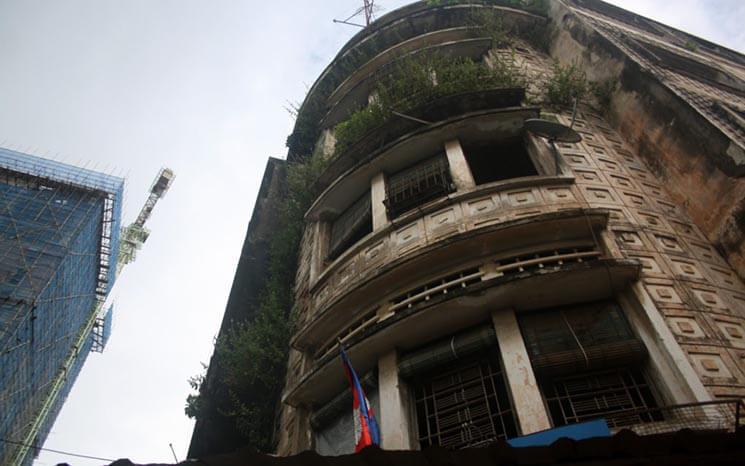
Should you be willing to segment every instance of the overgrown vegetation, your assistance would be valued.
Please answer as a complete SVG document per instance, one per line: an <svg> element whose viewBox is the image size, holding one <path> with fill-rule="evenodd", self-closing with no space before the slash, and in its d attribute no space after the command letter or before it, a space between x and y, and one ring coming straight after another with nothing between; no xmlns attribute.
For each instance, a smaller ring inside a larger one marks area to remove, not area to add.
<svg viewBox="0 0 745 466"><path fill-rule="evenodd" d="M258 307L249 321L236 324L216 341L212 363L218 394L205 384L205 374L189 378L189 384L197 393L188 396L185 412L189 417L219 415L232 419L238 432L245 438L246 444L266 453L272 451L273 428L279 395L283 387L292 325L293 292L298 253L303 227L303 215L311 203L312 197L310 187L326 165L321 157L308 157L305 161L287 164L287 189L277 209L278 227L270 239L268 272L259 301Z"/></svg>
<svg viewBox="0 0 745 466"><path fill-rule="evenodd" d="M372 37L360 43L349 53L339 58L326 76L317 82L317 86L298 109L297 120L292 133L288 136L286 144L289 150L289 158L293 159L311 153L321 131L320 124L326 112L326 99L346 77L364 63L386 48L409 37L404 35L390 38ZM549 29L543 25L527 30L519 30L516 24L506 23L501 20L502 13L476 6L461 13L466 15L458 26L469 24L482 27L485 35L491 37L495 45L509 43L511 34L518 35L539 50L547 51ZM442 6L456 4L492 5L514 8L545 16L549 9L549 0L428 0L428 6ZM461 14L454 11L453 15Z"/></svg>
<svg viewBox="0 0 745 466"><path fill-rule="evenodd" d="M573 63L568 65L563 65L556 63L553 68L553 71L550 77L546 82L545 95L547 103L553 106L559 107L572 105L575 99L580 100L588 93L588 83L585 72L580 67Z"/></svg>
<svg viewBox="0 0 745 466"><path fill-rule="evenodd" d="M524 76L514 59L497 61L492 68L483 63L465 57L451 58L436 54L407 58L399 62L388 76L379 80L373 92L374 98L369 105L351 114L349 118L336 126L335 131L337 154L342 152L370 131L388 121L396 112L404 114L426 103L442 97L469 91L475 91L498 88L518 87L524 85Z"/></svg>

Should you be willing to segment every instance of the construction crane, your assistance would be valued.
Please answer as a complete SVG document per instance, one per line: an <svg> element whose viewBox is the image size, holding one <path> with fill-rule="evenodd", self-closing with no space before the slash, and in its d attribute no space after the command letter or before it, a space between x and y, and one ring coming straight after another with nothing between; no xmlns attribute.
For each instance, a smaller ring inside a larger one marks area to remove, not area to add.
<svg viewBox="0 0 745 466"><path fill-rule="evenodd" d="M162 168L150 187L150 194L139 214L137 220L121 230L119 253L117 263L117 275L125 265L131 263L136 259L136 253L142 246L149 236L150 231L144 226L150 216L155 205L166 193L170 187L175 177L173 171L167 168Z"/></svg>
<svg viewBox="0 0 745 466"><path fill-rule="evenodd" d="M30 429L22 441L11 464L18 466L22 466L29 449L36 443L37 436L57 401L71 371L78 359L84 352L88 338L96 338L96 331L103 328L106 312L103 311L105 300L99 300L92 310L74 345L55 377L50 390L38 414L34 420ZM121 229L118 256L116 265L117 275L121 272L123 266L134 261L137 253L149 236L150 231L144 226L150 216L155 205L166 193L173 182L175 175L171 169L162 168L156 177L150 188L150 193L135 222ZM102 345L93 344L92 351L102 351Z"/></svg>

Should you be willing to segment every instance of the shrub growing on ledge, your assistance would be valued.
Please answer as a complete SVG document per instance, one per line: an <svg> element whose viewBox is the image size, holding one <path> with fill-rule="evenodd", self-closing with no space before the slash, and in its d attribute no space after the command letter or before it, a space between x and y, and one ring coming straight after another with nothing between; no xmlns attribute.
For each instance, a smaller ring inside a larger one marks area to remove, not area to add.
<svg viewBox="0 0 745 466"><path fill-rule="evenodd" d="M584 97L588 90L588 84L584 70L573 63L565 66L556 63L553 68L553 72L550 78L546 83L545 93L547 102L553 106L559 107L572 105L575 99L580 100Z"/></svg>
<svg viewBox="0 0 745 466"><path fill-rule="evenodd" d="M271 237L269 249L269 269L259 301L258 308L249 321L232 325L216 342L210 375L217 383L205 384L206 376L199 375L189 379L189 384L197 393L188 396L185 411L188 417L222 416L233 420L236 431L245 439L246 445L265 452L272 452L275 415L284 381L292 322L293 294L299 246L303 230L303 216L312 201L311 186L326 165L321 157L315 156L287 165L286 191L277 210L280 225Z"/></svg>
<svg viewBox="0 0 745 466"><path fill-rule="evenodd" d="M464 57L450 58L436 54L401 60L387 76L379 80L373 92L374 97L369 105L351 114L349 118L335 126L336 148L334 152L338 155L375 128L381 125L393 116L394 112L405 113L437 98L467 92L499 88L520 87L524 85L524 74L516 64L514 58L507 60L495 60L493 66Z"/></svg>

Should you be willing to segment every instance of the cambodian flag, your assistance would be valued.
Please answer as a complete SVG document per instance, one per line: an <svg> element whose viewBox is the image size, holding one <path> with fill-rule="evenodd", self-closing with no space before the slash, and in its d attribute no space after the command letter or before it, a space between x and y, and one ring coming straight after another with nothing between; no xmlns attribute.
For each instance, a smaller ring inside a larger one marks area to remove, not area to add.
<svg viewBox="0 0 745 466"><path fill-rule="evenodd" d="M373 412L362 388L358 377L353 368L344 348L340 344L341 355L345 371L353 396L353 409L354 429L356 446L355 447L355 452L359 452L367 446L380 444L380 431Z"/></svg>

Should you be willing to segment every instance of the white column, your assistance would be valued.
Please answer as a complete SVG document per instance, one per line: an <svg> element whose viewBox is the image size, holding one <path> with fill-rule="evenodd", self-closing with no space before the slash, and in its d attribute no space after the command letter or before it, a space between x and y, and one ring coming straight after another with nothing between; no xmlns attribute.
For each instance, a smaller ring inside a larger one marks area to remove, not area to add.
<svg viewBox="0 0 745 466"><path fill-rule="evenodd" d="M380 403L379 423L381 434L382 448L388 450L412 450L409 428L407 391L404 383L399 378L397 352L393 350L380 358L378 362L378 388Z"/></svg>
<svg viewBox="0 0 745 466"><path fill-rule="evenodd" d="M387 211L383 202L386 196L385 187L385 175L381 172L372 179L371 186L372 218L373 230L374 232L386 226L388 223Z"/></svg>
<svg viewBox="0 0 745 466"><path fill-rule="evenodd" d="M445 149L453 180L458 191L471 188L476 185L474 179L467 162L461 146L458 140L454 139L445 143Z"/></svg>
<svg viewBox="0 0 745 466"><path fill-rule="evenodd" d="M313 232L311 253L310 274L310 286L312 286L317 280L323 269L323 264L328 252L328 223L321 221L315 221L312 225Z"/></svg>
<svg viewBox="0 0 745 466"><path fill-rule="evenodd" d="M492 312L492 319L502 357L505 372L522 435L525 435L551 428L551 424L542 399L514 311L509 308Z"/></svg>

